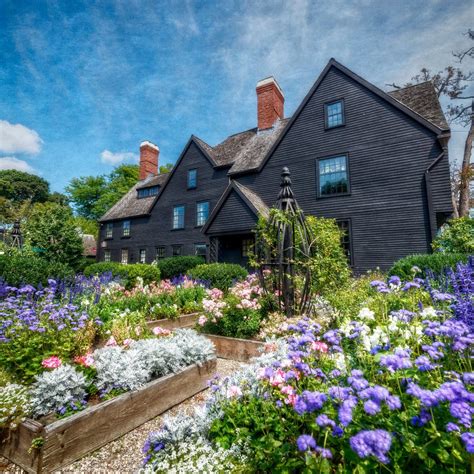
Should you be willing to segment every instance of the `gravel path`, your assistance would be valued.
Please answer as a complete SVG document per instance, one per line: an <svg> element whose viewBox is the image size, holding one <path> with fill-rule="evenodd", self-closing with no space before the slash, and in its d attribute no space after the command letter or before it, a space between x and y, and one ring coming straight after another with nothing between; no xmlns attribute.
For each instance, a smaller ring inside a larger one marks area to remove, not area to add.
<svg viewBox="0 0 474 474"><path fill-rule="evenodd" d="M143 445L150 432L159 429L163 415L168 414L175 414L181 411L190 414L194 411L194 407L203 404L208 395L207 389L171 409L127 434L79 460L58 473L65 474L111 474L136 473L142 466L143 455L141 451ZM245 366L243 363L230 360L218 359L216 373L222 376L228 375ZM0 457L0 472L22 474L26 472Z"/></svg>

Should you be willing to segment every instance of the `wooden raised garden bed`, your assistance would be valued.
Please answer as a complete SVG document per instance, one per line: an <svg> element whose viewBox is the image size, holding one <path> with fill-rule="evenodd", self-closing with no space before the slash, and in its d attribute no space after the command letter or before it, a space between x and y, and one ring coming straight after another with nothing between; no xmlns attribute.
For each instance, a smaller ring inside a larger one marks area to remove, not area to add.
<svg viewBox="0 0 474 474"><path fill-rule="evenodd" d="M264 346L264 342L252 340L233 338L208 334L203 334L215 344L217 358L230 359L245 362L249 361L252 358L261 355Z"/></svg>
<svg viewBox="0 0 474 474"><path fill-rule="evenodd" d="M146 322L148 326L151 330L155 327L162 327L160 328L171 330L179 328L193 328L199 316L199 313L191 313L193 314L183 315L176 319L163 319Z"/></svg>
<svg viewBox="0 0 474 474"><path fill-rule="evenodd" d="M70 417L44 425L34 420L25 420L16 430L0 432L0 455L4 456L30 473L49 473L66 466L85 455L116 439L206 388L208 379L214 374L217 360L213 359L200 366L195 364L176 374L171 374L150 382L137 391L125 393L114 398L90 407ZM38 447L32 449L32 443Z"/></svg>

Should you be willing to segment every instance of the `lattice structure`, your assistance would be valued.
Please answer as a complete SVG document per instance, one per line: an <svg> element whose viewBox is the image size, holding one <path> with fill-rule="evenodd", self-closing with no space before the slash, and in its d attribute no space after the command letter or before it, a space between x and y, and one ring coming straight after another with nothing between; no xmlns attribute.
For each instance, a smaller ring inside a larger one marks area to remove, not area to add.
<svg viewBox="0 0 474 474"><path fill-rule="evenodd" d="M262 286L268 291L277 292L279 299L280 308L288 316L310 312L311 300L311 271L304 263L304 258L311 256L311 249L310 242L303 212L299 207L292 190L290 172L288 168L284 167L281 174L280 190L275 207L279 212L271 214L269 221L270 234L275 237L275 242L270 244L257 234L256 256L259 265L258 270ZM302 282L297 289L295 282L295 276ZM271 272L271 279L265 276L266 270ZM268 281L272 281L269 289Z"/></svg>
<svg viewBox="0 0 474 474"><path fill-rule="evenodd" d="M209 254L209 258L211 263L215 263L218 262L219 254L219 238L217 237L211 237L210 239Z"/></svg>

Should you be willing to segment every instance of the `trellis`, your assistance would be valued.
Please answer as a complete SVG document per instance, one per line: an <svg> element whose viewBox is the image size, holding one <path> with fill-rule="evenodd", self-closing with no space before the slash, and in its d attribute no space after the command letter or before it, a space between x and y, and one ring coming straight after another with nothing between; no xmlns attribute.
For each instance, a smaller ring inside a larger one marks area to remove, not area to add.
<svg viewBox="0 0 474 474"><path fill-rule="evenodd" d="M274 242L269 242L257 230L256 243L256 256L258 272L261 284L267 292L272 292L278 294L279 308L288 316L308 313L311 308L311 271L304 259L311 257L311 246L304 215L295 198L291 187L292 183L288 167L283 167L281 175L280 191L274 208L279 212L271 212L267 229L274 238ZM295 283L295 277L302 281L299 289ZM269 279L266 274L268 270L272 273Z"/></svg>

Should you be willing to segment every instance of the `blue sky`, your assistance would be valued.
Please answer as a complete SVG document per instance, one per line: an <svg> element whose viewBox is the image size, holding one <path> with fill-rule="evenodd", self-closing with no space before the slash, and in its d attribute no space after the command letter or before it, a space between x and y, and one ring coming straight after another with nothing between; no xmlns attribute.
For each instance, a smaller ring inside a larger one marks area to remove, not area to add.
<svg viewBox="0 0 474 474"><path fill-rule="evenodd" d="M473 24L474 14L472 1L363 0L217 1L212 2L129 0L117 1L45 0L1 0L0 5L0 168L13 167L24 170L32 170L49 181L53 190L62 191L72 177L110 172L117 163L137 161L139 142L149 140L160 146L160 163L174 162L192 133L214 146L228 135L256 126L255 84L263 78L274 74L285 93L285 113L291 115L329 59L333 57L384 90L387 83L407 81L424 66L437 70L452 62L451 52L463 48L468 42L462 34ZM459 126L454 126L450 156L461 156L465 134Z"/></svg>

